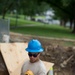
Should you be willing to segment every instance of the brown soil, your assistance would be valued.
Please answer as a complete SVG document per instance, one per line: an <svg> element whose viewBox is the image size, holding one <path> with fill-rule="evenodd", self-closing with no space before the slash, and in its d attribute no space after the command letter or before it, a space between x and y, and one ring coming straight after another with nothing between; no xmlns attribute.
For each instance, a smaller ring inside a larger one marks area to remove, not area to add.
<svg viewBox="0 0 75 75"><path fill-rule="evenodd" d="M54 71L59 69L62 73L58 75L74 75L75 73L74 74L75 70L74 72L75 68L75 46L74 48L75 44L75 40L64 39L50 38L41 37L37 36L27 35L18 34L14 33L10 33L10 42L29 42L29 40L33 39L37 39L41 42L43 47L45 51L41 54L41 59L46 61L53 62L55 64L54 67Z"/></svg>

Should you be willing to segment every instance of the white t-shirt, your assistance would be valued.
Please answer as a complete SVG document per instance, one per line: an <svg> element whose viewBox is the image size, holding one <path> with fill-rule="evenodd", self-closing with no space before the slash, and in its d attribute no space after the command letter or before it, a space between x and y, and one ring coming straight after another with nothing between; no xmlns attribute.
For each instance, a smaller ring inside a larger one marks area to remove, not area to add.
<svg viewBox="0 0 75 75"><path fill-rule="evenodd" d="M21 75L24 75L27 70L31 70L32 71L34 75L46 75L46 70L45 66L41 60L38 61L34 63L29 62L31 61L26 61L22 67L21 71Z"/></svg>

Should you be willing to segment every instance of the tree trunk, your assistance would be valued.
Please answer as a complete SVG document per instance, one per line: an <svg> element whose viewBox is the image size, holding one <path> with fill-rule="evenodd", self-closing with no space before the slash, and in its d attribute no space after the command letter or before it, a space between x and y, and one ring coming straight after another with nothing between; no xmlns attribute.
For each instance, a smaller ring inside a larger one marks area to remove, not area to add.
<svg viewBox="0 0 75 75"><path fill-rule="evenodd" d="M74 25L72 33L75 33L75 17L74 20Z"/></svg>
<svg viewBox="0 0 75 75"><path fill-rule="evenodd" d="M73 15L74 19L73 17L74 21L74 24L73 31L71 32L75 33L75 6L74 1L72 5L73 5Z"/></svg>
<svg viewBox="0 0 75 75"><path fill-rule="evenodd" d="M6 14L8 10L12 7L13 3L11 3L7 8L5 7L3 8L2 15L2 19L4 19Z"/></svg>
<svg viewBox="0 0 75 75"><path fill-rule="evenodd" d="M72 29L72 28L73 24L72 26L73 22L73 19L70 19L70 29Z"/></svg>
<svg viewBox="0 0 75 75"><path fill-rule="evenodd" d="M60 20L60 26L63 26L63 20Z"/></svg>
<svg viewBox="0 0 75 75"><path fill-rule="evenodd" d="M64 22L63 26L66 27L66 22L68 21L64 20Z"/></svg>
<svg viewBox="0 0 75 75"><path fill-rule="evenodd" d="M5 19L5 16L6 12L4 11L2 15L2 19Z"/></svg>
<svg viewBox="0 0 75 75"><path fill-rule="evenodd" d="M66 20L60 20L60 26L62 26L66 27Z"/></svg>

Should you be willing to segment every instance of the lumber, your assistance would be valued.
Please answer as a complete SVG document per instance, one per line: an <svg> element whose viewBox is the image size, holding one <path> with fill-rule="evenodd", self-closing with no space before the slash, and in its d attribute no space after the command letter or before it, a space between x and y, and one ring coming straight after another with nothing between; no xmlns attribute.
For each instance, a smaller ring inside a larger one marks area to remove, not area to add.
<svg viewBox="0 0 75 75"><path fill-rule="evenodd" d="M28 43L0 43L0 51L4 60L5 63L8 71L9 73L9 75L20 75L21 71L21 68L24 62L28 60L29 60L28 54L25 50L26 46L27 48ZM51 68L49 67L51 67L55 64L49 62L43 61L46 67L47 71Z"/></svg>
<svg viewBox="0 0 75 75"><path fill-rule="evenodd" d="M12 75L13 74L15 70L20 64L21 63L27 58L27 52L25 52L25 47L28 45L25 43L2 43L1 46L1 53L5 62L7 68L10 75Z"/></svg>

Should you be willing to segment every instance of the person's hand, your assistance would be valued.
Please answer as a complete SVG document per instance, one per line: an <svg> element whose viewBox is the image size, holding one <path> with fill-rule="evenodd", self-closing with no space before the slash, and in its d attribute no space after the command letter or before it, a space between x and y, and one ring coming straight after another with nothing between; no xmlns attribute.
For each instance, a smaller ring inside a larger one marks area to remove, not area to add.
<svg viewBox="0 0 75 75"><path fill-rule="evenodd" d="M32 71L31 70L27 70L25 73L25 75L34 75Z"/></svg>

